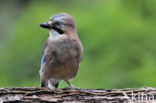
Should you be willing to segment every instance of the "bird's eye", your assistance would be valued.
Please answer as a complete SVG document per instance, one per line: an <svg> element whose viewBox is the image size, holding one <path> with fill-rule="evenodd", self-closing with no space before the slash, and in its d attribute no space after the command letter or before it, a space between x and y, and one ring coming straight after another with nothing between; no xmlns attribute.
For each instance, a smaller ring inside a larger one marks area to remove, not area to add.
<svg viewBox="0 0 156 103"><path fill-rule="evenodd" d="M57 22L54 24L59 25L60 25L60 22Z"/></svg>
<svg viewBox="0 0 156 103"><path fill-rule="evenodd" d="M59 33L59 34L63 34L64 32L62 29L62 27L63 23L59 22L54 22L52 28L53 29Z"/></svg>
<svg viewBox="0 0 156 103"><path fill-rule="evenodd" d="M54 22L54 25L59 25L59 22Z"/></svg>
<svg viewBox="0 0 156 103"><path fill-rule="evenodd" d="M64 24L60 22L55 22L54 25L57 26L62 26Z"/></svg>

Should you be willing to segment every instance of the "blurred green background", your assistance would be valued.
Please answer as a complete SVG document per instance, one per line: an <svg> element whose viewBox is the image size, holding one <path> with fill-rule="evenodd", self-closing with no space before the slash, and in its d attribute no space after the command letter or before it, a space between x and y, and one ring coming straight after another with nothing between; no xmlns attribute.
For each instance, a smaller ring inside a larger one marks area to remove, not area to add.
<svg viewBox="0 0 156 103"><path fill-rule="evenodd" d="M39 24L43 22L47 22L52 15L56 13L62 12L66 12L72 15L75 19L77 24L78 34L82 42L84 49L84 54L83 59L81 63L79 72L76 78L72 82L76 87L87 88L125 88L149 86L156 87L156 17L156 0L0 0L0 87L13 87L18 86L22 87L29 86L35 86L39 87L40 85L39 73L38 72L40 68L40 63L42 55L42 48L45 41L49 35L48 30L43 29L39 27ZM61 82L60 88L67 86L65 82Z"/></svg>

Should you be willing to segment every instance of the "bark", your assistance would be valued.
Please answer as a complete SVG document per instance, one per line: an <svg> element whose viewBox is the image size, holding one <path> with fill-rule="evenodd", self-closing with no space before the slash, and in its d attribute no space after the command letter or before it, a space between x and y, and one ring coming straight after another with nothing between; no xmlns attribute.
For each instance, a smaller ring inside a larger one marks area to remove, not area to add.
<svg viewBox="0 0 156 103"><path fill-rule="evenodd" d="M144 103L156 103L156 88L147 87L135 89L128 88L126 89L71 89L67 88L62 89L58 89L54 91L50 90L47 88L28 87L21 88L17 87L19 88L0 88L0 103L7 102L16 103L20 102L21 103L42 103L56 102L61 103L59 102L72 103L84 103L88 102L93 103Z"/></svg>

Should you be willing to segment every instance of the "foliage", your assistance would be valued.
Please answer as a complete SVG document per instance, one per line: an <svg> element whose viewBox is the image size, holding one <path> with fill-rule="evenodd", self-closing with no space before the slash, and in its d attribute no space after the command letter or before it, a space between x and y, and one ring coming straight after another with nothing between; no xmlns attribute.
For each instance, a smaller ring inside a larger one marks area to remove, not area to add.
<svg viewBox="0 0 156 103"><path fill-rule="evenodd" d="M42 48L45 41L48 36L48 31L43 29L39 27L39 24L43 22L47 22L52 15L59 12L66 12L72 15L75 19L77 23L78 34L82 42L84 49L84 54L83 58L78 75L72 82L75 86L86 88L124 88L129 87L152 86L156 86L156 81L155 77L156 69L156 46L155 48L156 32L156 7L155 9L156 4L155 0L98 0L88 0L84 1L82 0L78 1L74 0L64 1L39 1L35 0L30 2L22 14L15 26L16 28L12 40L3 54L1 52L0 56L3 61L1 65L0 80L1 81L0 86L40 86L38 70L40 69L40 62L42 55ZM62 82L60 87L64 87L65 83Z"/></svg>

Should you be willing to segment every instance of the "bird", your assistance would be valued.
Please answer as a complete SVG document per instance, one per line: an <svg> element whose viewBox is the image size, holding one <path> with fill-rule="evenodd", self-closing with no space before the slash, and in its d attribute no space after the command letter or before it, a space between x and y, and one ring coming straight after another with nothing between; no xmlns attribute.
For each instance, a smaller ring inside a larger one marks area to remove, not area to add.
<svg viewBox="0 0 156 103"><path fill-rule="evenodd" d="M39 73L40 75L41 87L47 87L53 90L57 89L60 81L62 80L66 82L69 86L69 88L74 88L74 87L69 81L69 80L73 80L76 76L78 72L82 58L83 54L83 47L81 42L77 34L76 23L73 17L67 13L58 13L51 16L49 21L45 23L41 23L40 26L41 27L49 30L49 33L50 35L46 41L43 48L43 54L41 62L41 65Z"/></svg>

